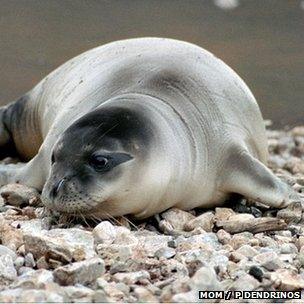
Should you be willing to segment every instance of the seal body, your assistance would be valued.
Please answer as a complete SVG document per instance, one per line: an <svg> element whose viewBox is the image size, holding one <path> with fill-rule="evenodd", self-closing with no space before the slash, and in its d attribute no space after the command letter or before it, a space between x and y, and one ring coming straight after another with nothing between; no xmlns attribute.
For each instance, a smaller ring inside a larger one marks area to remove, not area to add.
<svg viewBox="0 0 304 304"><path fill-rule="evenodd" d="M197 207L208 207L221 204L234 192L276 207L286 206L294 197L294 193L267 169L267 144L263 119L254 97L246 85L234 71L208 51L189 43L170 39L154 38L140 38L114 42L91 50L76 57L56 69L18 101L2 109L2 132L0 142L3 146L11 144L22 158L30 161L22 166L2 166L2 184L17 181L43 190L43 198L47 207L69 213L101 216L131 214L141 218L146 217L174 206L183 209L191 209ZM88 161L94 153L95 160L112 165L99 171Z"/></svg>

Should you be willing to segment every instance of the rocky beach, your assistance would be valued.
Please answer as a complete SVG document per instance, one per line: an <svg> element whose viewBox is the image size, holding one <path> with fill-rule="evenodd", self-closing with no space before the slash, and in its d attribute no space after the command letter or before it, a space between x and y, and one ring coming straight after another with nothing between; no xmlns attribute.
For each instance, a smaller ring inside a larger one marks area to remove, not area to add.
<svg viewBox="0 0 304 304"><path fill-rule="evenodd" d="M0 189L1 198L0 211L0 302L58 302L199 302L198 291L300 291L304 289L304 223L303 202L296 202L281 210L270 208L254 201L236 198L224 206L206 210L192 210L188 212L176 209L171 209L144 221L139 222L125 217L106 220L101 222L79 221L51 216L45 212L40 200L39 193L35 190L18 184L5 186ZM304 198L304 127L299 126L287 131L267 130L270 149L269 167ZM246 302L243 300L234 300L233 303ZM251 303L255 300L246 300Z"/></svg>

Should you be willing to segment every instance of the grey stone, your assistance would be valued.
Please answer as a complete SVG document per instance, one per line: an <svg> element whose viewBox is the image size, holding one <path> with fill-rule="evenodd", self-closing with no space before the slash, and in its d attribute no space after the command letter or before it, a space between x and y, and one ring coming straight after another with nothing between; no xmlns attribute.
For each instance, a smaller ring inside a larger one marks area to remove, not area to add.
<svg viewBox="0 0 304 304"><path fill-rule="evenodd" d="M302 206L300 202L294 202L296 203L291 203L287 208L279 210L277 214L277 217L284 219L286 223L298 223L301 221L302 217L302 210L303 212Z"/></svg>
<svg viewBox="0 0 304 304"><path fill-rule="evenodd" d="M221 285L213 268L205 266L198 269L191 279L190 288L195 290L206 291L215 291L222 290L222 289Z"/></svg>
<svg viewBox="0 0 304 304"><path fill-rule="evenodd" d="M168 247L164 247L159 249L155 252L155 257L159 258L157 259L163 258L168 259L174 257L176 253L175 249Z"/></svg>
<svg viewBox="0 0 304 304"><path fill-rule="evenodd" d="M32 253L30 252L26 254L25 257L24 262L25 260L25 266L28 267L34 268L36 266L36 262L35 261Z"/></svg>
<svg viewBox="0 0 304 304"><path fill-rule="evenodd" d="M266 268L267 270L272 271L282 268L283 265L278 256L275 252L266 252L257 255L253 257L253 261L257 262L260 265Z"/></svg>
<svg viewBox="0 0 304 304"><path fill-rule="evenodd" d="M95 303L106 303L110 302L110 301L106 294L103 290L96 290L92 296L92 301Z"/></svg>
<svg viewBox="0 0 304 304"><path fill-rule="evenodd" d="M214 249L218 249L220 247L220 243L219 242L216 234L214 233L206 233L201 235L202 241L203 243L211 245Z"/></svg>
<svg viewBox="0 0 304 304"><path fill-rule="evenodd" d="M79 300L83 301L83 300L87 301L87 299L93 300L92 299L94 292L93 290L87 287L77 284L77 286L67 286L61 287L63 292L69 297L67 298L73 299L73 301L79 302Z"/></svg>
<svg viewBox="0 0 304 304"><path fill-rule="evenodd" d="M37 233L28 233L24 234L25 252L31 252L36 259L37 259L47 254L52 259L60 261L64 263L68 263L72 261L72 259L78 261L96 256L94 248L94 243L92 233L76 228L72 228L68 229L54 229L49 231L43 230Z"/></svg>
<svg viewBox="0 0 304 304"><path fill-rule="evenodd" d="M172 229L180 231L184 230L185 225L190 221L196 218L190 213L176 208L172 208L162 213L161 216L164 219L171 225Z"/></svg>
<svg viewBox="0 0 304 304"><path fill-rule="evenodd" d="M39 218L40 219L22 220L18 220L13 222L12 225L14 227L18 227L18 228L22 233L27 234L32 233L36 234L42 230L47 230L49 229L49 225L47 221L43 221L43 220Z"/></svg>
<svg viewBox="0 0 304 304"><path fill-rule="evenodd" d="M296 244L289 243L285 243L280 246L280 252L283 254L287 254L298 253L298 250L296 246L294 245Z"/></svg>
<svg viewBox="0 0 304 304"><path fill-rule="evenodd" d="M212 212L206 212L200 215L186 223L184 227L186 231L190 231L195 229L196 228L201 228L205 231L207 232L211 232L213 228L215 221L214 213Z"/></svg>
<svg viewBox="0 0 304 304"><path fill-rule="evenodd" d="M299 253L297 257L297 258L299 262L301 267L304 268L304 252L300 253Z"/></svg>
<svg viewBox="0 0 304 304"><path fill-rule="evenodd" d="M188 292L175 294L172 298L172 302L175 303L194 303L198 302L198 292L194 291L190 291Z"/></svg>
<svg viewBox="0 0 304 304"><path fill-rule="evenodd" d="M15 267L17 271L24 265L24 261L25 261L24 257L20 256L18 256L14 262Z"/></svg>
<svg viewBox="0 0 304 304"><path fill-rule="evenodd" d="M17 300L22 292L22 290L21 288L15 289L8 289L0 291L0 303L16 303L17 301Z"/></svg>
<svg viewBox="0 0 304 304"><path fill-rule="evenodd" d="M21 276L25 274L27 274L34 273L35 271L33 268L29 267L21 266L18 270L18 275Z"/></svg>
<svg viewBox="0 0 304 304"><path fill-rule="evenodd" d="M243 245L235 251L240 254L241 254L246 257L248 258L252 258L259 253L257 250L250 246L245 244L246 245Z"/></svg>
<svg viewBox="0 0 304 304"><path fill-rule="evenodd" d="M244 274L244 275L238 278L230 287L232 290L243 291L248 291L255 290L260 286L260 282L249 274Z"/></svg>
<svg viewBox="0 0 304 304"><path fill-rule="evenodd" d="M140 270L142 271L123 273L117 273L113 275L113 279L117 282L122 282L129 285L139 282L144 279L150 279L150 276L148 272L143 270Z"/></svg>
<svg viewBox="0 0 304 304"><path fill-rule="evenodd" d="M168 241L172 240L173 238L172 236L162 235L158 235L154 233L147 233L138 232L134 233L134 235L138 240L138 244L142 250L146 252L148 256L153 257L156 251L158 250L168 243Z"/></svg>
<svg viewBox="0 0 304 304"><path fill-rule="evenodd" d="M151 291L144 287L136 287L134 290L135 297L137 298L138 302L144 303L151 302L156 303L158 302L157 298L153 295Z"/></svg>
<svg viewBox="0 0 304 304"><path fill-rule="evenodd" d="M7 247L2 245L0 245L0 256L8 255L11 256L12 260L15 261L17 257L16 253L14 251Z"/></svg>
<svg viewBox="0 0 304 304"><path fill-rule="evenodd" d="M92 233L93 233L94 241L97 244L101 243L106 244L112 244L114 241L117 235L116 229L114 225L113 225L108 221L103 221L97 225L93 230Z"/></svg>
<svg viewBox="0 0 304 304"><path fill-rule="evenodd" d="M217 230L217 236L220 243L224 244L228 244L231 239L231 235L229 233L222 229L221 228L218 232Z"/></svg>
<svg viewBox="0 0 304 304"><path fill-rule="evenodd" d="M99 258L93 258L83 261L77 262L64 266L56 268L53 273L56 282L62 285L72 285L78 283L85 285L94 282L100 276L105 272L105 268L103 260Z"/></svg>
<svg viewBox="0 0 304 304"><path fill-rule="evenodd" d="M17 272L15 268L13 259L11 255L5 254L7 255L4 255L0 256L0 278L4 279L5 280L11 281L15 280L17 276Z"/></svg>
<svg viewBox="0 0 304 304"><path fill-rule="evenodd" d="M277 288L280 290L284 291L288 291L303 290L304 288L304 279L299 275L295 272L287 269L280 269L275 272L271 273L271 280L277 284Z"/></svg>

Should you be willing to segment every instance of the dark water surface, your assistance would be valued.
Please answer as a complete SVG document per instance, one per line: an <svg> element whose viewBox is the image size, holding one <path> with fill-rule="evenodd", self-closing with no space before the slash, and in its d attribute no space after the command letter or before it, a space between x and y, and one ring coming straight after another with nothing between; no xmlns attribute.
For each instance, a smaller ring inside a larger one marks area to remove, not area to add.
<svg viewBox="0 0 304 304"><path fill-rule="evenodd" d="M300 0L239 0L239 5L235 9L225 10L216 6L212 0L125 0L99 1L89 0L85 1L75 0L0 0L0 104L8 103L27 91L48 73L68 59L86 50L104 43L119 39L144 36L158 36L175 38L189 41L200 45L216 54L239 73L252 90L261 107L264 118L273 120L276 127L289 126L304 123L304 10Z"/></svg>

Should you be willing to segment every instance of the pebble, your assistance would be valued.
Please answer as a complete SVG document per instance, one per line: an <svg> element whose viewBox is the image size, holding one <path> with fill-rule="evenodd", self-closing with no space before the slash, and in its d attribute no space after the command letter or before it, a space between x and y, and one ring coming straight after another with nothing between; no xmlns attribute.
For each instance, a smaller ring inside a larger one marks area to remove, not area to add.
<svg viewBox="0 0 304 304"><path fill-rule="evenodd" d="M11 281L15 280L17 276L17 272L15 268L14 261L11 255L7 254L0 256L0 278L5 279L3 280Z"/></svg>
<svg viewBox="0 0 304 304"><path fill-rule="evenodd" d="M260 286L260 282L251 275L247 274L243 274L245 275L240 276L230 287L231 290L244 291L250 291L255 290Z"/></svg>
<svg viewBox="0 0 304 304"><path fill-rule="evenodd" d="M4 256L7 255L11 257L13 261L15 261L17 257L16 253L14 251L7 247L2 245L0 245L0 256Z"/></svg>
<svg viewBox="0 0 304 304"><path fill-rule="evenodd" d="M218 232L217 230L217 237L220 243L225 244L223 245L228 244L231 239L231 235L229 233L222 229L221 228Z"/></svg>
<svg viewBox="0 0 304 304"><path fill-rule="evenodd" d="M304 268L304 252L300 253L299 253L297 257L298 260L300 264L300 266Z"/></svg>
<svg viewBox="0 0 304 304"><path fill-rule="evenodd" d="M249 245L245 244L238 248L235 252L244 256L248 258L252 258L258 254L259 252L255 249Z"/></svg>
<svg viewBox="0 0 304 304"><path fill-rule="evenodd" d="M298 250L295 244L289 243L285 243L280 246L280 253L283 254L287 254L298 253Z"/></svg>
<svg viewBox="0 0 304 304"><path fill-rule="evenodd" d="M94 292L93 290L89 288L78 284L79 285L73 286L65 286L61 288L64 293L68 296L68 298L74 299L75 302L92 302L92 299Z"/></svg>
<svg viewBox="0 0 304 304"><path fill-rule="evenodd" d="M284 219L286 223L298 223L301 221L302 217L302 207L300 202L296 202L289 205L287 208L279 210L277 213L277 217L280 218Z"/></svg>
<svg viewBox="0 0 304 304"><path fill-rule="evenodd" d="M243 254L236 252L238 251L235 251L231 252L230 256L230 260L237 263L244 259L246 259L246 261L248 260Z"/></svg>
<svg viewBox="0 0 304 304"><path fill-rule="evenodd" d="M30 252L26 254L24 259L24 263L26 267L29 267L34 268L36 265L32 252L31 254Z"/></svg>
<svg viewBox="0 0 304 304"><path fill-rule="evenodd" d="M171 240L167 242L168 247L175 248L177 247L177 243L176 240Z"/></svg>
<svg viewBox="0 0 304 304"><path fill-rule="evenodd" d="M168 259L174 257L176 253L175 249L168 247L164 247L159 249L155 252L154 256L158 258L158 259L163 258Z"/></svg>
<svg viewBox="0 0 304 304"><path fill-rule="evenodd" d="M109 298L107 297L106 293L102 290L96 290L92 296L92 302L95 303L106 303L111 302Z"/></svg>
<svg viewBox="0 0 304 304"><path fill-rule="evenodd" d="M222 290L222 289L221 285L213 268L205 266L197 270L196 272L191 279L190 288L195 290L206 291L217 291Z"/></svg>
<svg viewBox="0 0 304 304"><path fill-rule="evenodd" d="M103 221L97 225L93 230L92 232L93 234L95 244L103 243L104 244L111 244L113 243L115 239L117 234L116 229L109 221Z"/></svg>
<svg viewBox="0 0 304 304"><path fill-rule="evenodd" d="M303 290L304 288L304 280L301 276L294 272L287 269L279 269L275 272L271 273L271 277L272 281L277 282L277 287L279 290L286 291Z"/></svg>
<svg viewBox="0 0 304 304"><path fill-rule="evenodd" d="M100 276L105 273L105 269L103 260L99 258L93 258L83 261L77 262L64 266L56 268L53 273L56 282L62 285L73 285L78 283L85 285L94 282Z"/></svg>
<svg viewBox="0 0 304 304"><path fill-rule="evenodd" d="M274 271L282 267L283 265L278 256L275 252L266 252L257 255L253 257L253 261L257 262L257 263L265 268L270 271Z"/></svg>
<svg viewBox="0 0 304 304"><path fill-rule="evenodd" d="M175 208L172 208L166 211L161 214L161 217L165 220L171 225L172 229L179 231L183 231L185 227L185 225L195 218L191 213Z"/></svg>
<svg viewBox="0 0 304 304"><path fill-rule="evenodd" d="M220 222L221 221L229 220L230 217L236 214L231 208L227 208L223 207L219 208L220 207L216 207L215 210L215 220Z"/></svg>
<svg viewBox="0 0 304 304"><path fill-rule="evenodd" d="M20 256L19 256L15 259L14 264L17 271L23 266L25 261L24 257Z"/></svg>
<svg viewBox="0 0 304 304"><path fill-rule="evenodd" d="M134 290L134 294L139 303L145 303L149 302L156 303L158 302L157 298L146 288L144 287L136 287Z"/></svg>
<svg viewBox="0 0 304 304"><path fill-rule="evenodd" d="M38 231L37 233L25 233L24 236L25 252L31 252L36 259L46 255L54 260L60 261L63 263L70 263L73 259L77 261L83 260L86 258L90 258L96 256L93 237L91 232L86 231L76 228L72 228L68 229L54 229L49 231L45 230Z"/></svg>
<svg viewBox="0 0 304 304"><path fill-rule="evenodd" d="M26 274L32 273L34 272L33 268L24 266L21 266L18 270L18 275L20 276Z"/></svg>
<svg viewBox="0 0 304 304"><path fill-rule="evenodd" d="M201 228L205 231L207 232L211 232L214 226L215 220L214 213L212 212L206 212L187 222L184 226L185 230L188 231L194 230L196 228Z"/></svg>
<svg viewBox="0 0 304 304"><path fill-rule="evenodd" d="M0 238L2 245L7 247L13 251L15 251L24 243L23 234L22 232L15 228L10 225L9 225L8 221L6 221L4 217L0 212Z"/></svg>
<svg viewBox="0 0 304 304"><path fill-rule="evenodd" d="M150 279L150 275L147 271L141 270L142 271L123 273L117 273L113 275L113 279L117 282L122 282L126 284L131 285L139 282L145 279Z"/></svg>
<svg viewBox="0 0 304 304"><path fill-rule="evenodd" d="M263 278L264 274L261 268L257 266L251 266L249 270L249 274L259 281L261 282Z"/></svg>

